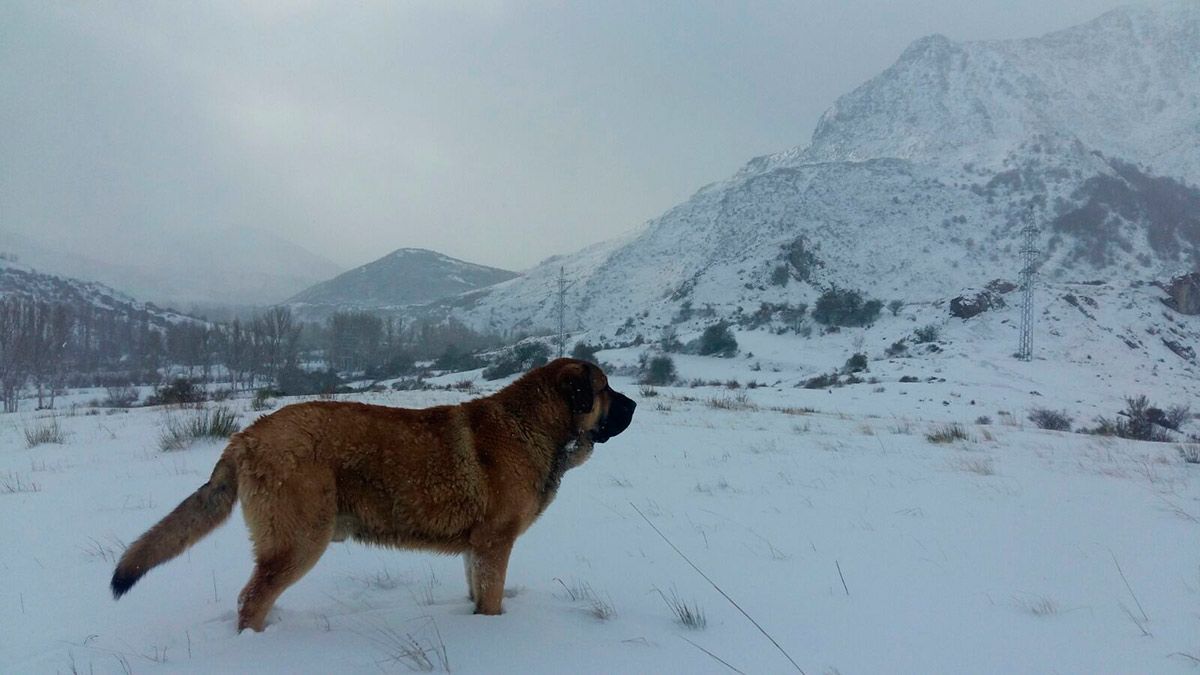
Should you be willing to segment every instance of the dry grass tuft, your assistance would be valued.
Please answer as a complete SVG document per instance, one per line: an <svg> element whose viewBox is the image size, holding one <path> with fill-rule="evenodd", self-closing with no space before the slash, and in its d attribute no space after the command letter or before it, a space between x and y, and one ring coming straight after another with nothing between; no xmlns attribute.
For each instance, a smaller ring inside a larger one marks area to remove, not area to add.
<svg viewBox="0 0 1200 675"><path fill-rule="evenodd" d="M1059 608L1056 602L1047 597L1041 596L1030 598L1018 598L1014 597L1013 602L1016 607L1035 616L1041 617L1052 616L1059 613Z"/></svg>
<svg viewBox="0 0 1200 675"><path fill-rule="evenodd" d="M67 435L60 425L57 415L51 414L50 416L36 420L31 424L24 427L24 435L26 440L27 448L32 448L45 444L65 444Z"/></svg>
<svg viewBox="0 0 1200 675"><path fill-rule="evenodd" d="M41 485L31 480L23 479L21 475L13 472L9 472L0 476L0 494L36 493L42 490Z"/></svg>
<svg viewBox="0 0 1200 675"><path fill-rule="evenodd" d="M729 395L715 396L706 400L706 405L711 408L724 410L737 411L758 410L759 406L752 401L746 393L742 392L735 395Z"/></svg>
<svg viewBox="0 0 1200 675"><path fill-rule="evenodd" d="M678 596L677 592L673 587L669 596L660 589L655 589L676 617L677 622L686 627L693 630L703 630L707 625L707 620L704 612L697 603L689 603Z"/></svg>
<svg viewBox="0 0 1200 675"><path fill-rule="evenodd" d="M949 443L960 440L966 441L971 440L969 436L961 425L957 423L951 423L934 427L931 431L926 434L926 439L932 443Z"/></svg>
<svg viewBox="0 0 1200 675"><path fill-rule="evenodd" d="M163 427L160 433L159 444L161 451L171 451L185 449L197 440L205 439L224 440L239 430L240 416L227 406L219 405L211 408L201 407L179 412L169 410L164 414Z"/></svg>
<svg viewBox="0 0 1200 675"><path fill-rule="evenodd" d="M377 625L369 633L360 633L383 651L386 656L375 663L382 669L384 665L400 665L414 672L450 671L446 646L432 617L420 617L425 623L413 631L396 629L385 621Z"/></svg>

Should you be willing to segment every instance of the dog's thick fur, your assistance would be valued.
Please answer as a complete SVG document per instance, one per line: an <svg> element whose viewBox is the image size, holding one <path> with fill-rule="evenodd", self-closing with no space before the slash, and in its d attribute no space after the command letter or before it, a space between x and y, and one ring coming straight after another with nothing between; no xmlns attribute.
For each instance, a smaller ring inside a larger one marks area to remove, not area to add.
<svg viewBox="0 0 1200 675"><path fill-rule="evenodd" d="M515 539L533 523L554 497L563 473L589 459L593 442L603 442L627 428L636 404L610 388L603 372L593 364L571 359L560 359L530 372L496 394L457 405L414 410L341 402L311 402L287 406L234 435L207 482L128 548L116 568L110 586L118 599L150 569L175 557L224 522L240 499L254 547L256 566L239 599L239 629L263 630L268 612L283 591L313 567L330 542L349 538L371 544L424 549L465 556L468 589L478 614L500 614L508 559Z"/></svg>

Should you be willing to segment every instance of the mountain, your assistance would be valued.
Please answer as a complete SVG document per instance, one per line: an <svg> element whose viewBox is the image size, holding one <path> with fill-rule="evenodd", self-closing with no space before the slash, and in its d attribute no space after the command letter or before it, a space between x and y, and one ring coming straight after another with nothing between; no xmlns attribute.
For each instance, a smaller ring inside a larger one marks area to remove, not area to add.
<svg viewBox="0 0 1200 675"><path fill-rule="evenodd" d="M288 300L288 304L306 316L327 314L338 309L391 309L423 303L485 287L517 277L516 273L466 262L425 249L401 248L383 257L308 288Z"/></svg>
<svg viewBox="0 0 1200 675"><path fill-rule="evenodd" d="M572 325L600 336L640 334L653 340L665 326L695 327L722 317L746 324L752 314L785 305L810 307L828 286L858 289L870 297L913 305L939 304L969 288L1018 275L1021 231L1029 223L1040 226L1041 274L1049 285L1080 281L1145 282L1196 269L1200 253L1200 109L1200 4L1191 1L1116 10L1082 25L1031 39L958 43L937 35L915 41L889 69L839 99L822 117L809 144L754 159L728 180L701 188L693 197L623 238L545 262L520 277L437 308L478 328L544 330L554 325L554 295L560 266L572 281L567 300Z"/></svg>
<svg viewBox="0 0 1200 675"><path fill-rule="evenodd" d="M68 251L62 244L10 233L0 236L0 251L17 255L22 263L49 273L95 279L132 295L162 304L182 307L212 305L227 306L272 304L290 296L298 290L338 273L341 269L332 262L280 237L251 228L218 228L194 232L158 232L150 234L115 234L101 242L80 241Z"/></svg>
<svg viewBox="0 0 1200 675"><path fill-rule="evenodd" d="M76 316L90 315L123 322L139 322L163 329L169 324L196 320L170 310L164 310L150 303L142 303L101 283L41 273L21 264L0 257L0 299L15 296L40 302L69 307Z"/></svg>

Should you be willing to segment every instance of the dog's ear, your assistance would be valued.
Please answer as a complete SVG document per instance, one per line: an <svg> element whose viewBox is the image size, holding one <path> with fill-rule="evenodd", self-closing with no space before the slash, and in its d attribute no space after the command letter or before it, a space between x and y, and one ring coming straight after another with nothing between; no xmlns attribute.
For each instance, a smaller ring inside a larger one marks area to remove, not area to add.
<svg viewBox="0 0 1200 675"><path fill-rule="evenodd" d="M558 388L568 403L573 414L583 414L592 410L595 397L592 388L590 366L585 363L568 363L558 372Z"/></svg>

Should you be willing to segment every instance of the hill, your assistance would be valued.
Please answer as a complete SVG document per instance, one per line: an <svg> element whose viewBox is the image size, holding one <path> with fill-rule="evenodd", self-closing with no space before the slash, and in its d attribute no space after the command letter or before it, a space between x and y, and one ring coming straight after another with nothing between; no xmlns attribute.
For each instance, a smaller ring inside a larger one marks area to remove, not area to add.
<svg viewBox="0 0 1200 675"><path fill-rule="evenodd" d="M340 309L375 310L396 309L474 290L517 277L516 273L466 262L425 249L401 248L383 257L313 286L290 298L287 303L305 316L324 315Z"/></svg>

